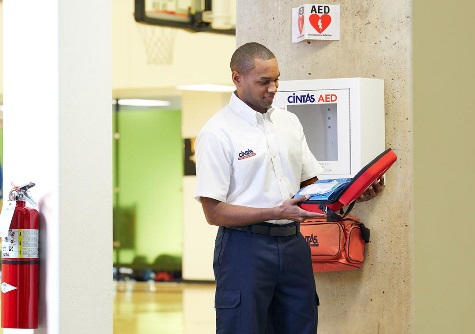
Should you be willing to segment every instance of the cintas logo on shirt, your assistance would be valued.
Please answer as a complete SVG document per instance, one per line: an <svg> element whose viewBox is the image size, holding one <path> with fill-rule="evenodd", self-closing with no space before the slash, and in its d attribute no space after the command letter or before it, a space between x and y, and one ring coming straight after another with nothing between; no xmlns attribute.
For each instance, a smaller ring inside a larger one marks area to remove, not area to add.
<svg viewBox="0 0 475 334"><path fill-rule="evenodd" d="M252 149L249 149L245 151L242 151L239 153L238 160L241 160L252 157L256 155Z"/></svg>

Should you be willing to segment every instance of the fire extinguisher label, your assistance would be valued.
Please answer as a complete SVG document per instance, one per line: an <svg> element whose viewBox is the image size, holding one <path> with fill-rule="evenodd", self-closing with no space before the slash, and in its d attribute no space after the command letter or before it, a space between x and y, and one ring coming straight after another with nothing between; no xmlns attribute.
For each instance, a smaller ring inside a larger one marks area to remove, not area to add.
<svg viewBox="0 0 475 334"><path fill-rule="evenodd" d="M8 230L10 226L15 209L16 205L16 201L7 201L3 203L3 205L2 210L0 216L0 234L2 237L6 235L8 235Z"/></svg>
<svg viewBox="0 0 475 334"><path fill-rule="evenodd" d="M2 244L2 258L38 258L39 256L38 246L39 242L39 230L33 229L10 229L8 232L8 237L4 238Z"/></svg>

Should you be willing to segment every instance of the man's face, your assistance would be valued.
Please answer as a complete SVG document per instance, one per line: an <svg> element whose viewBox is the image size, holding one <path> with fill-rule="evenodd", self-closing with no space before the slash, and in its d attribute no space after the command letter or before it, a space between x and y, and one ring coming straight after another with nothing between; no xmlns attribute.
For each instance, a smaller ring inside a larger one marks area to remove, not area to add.
<svg viewBox="0 0 475 334"><path fill-rule="evenodd" d="M267 60L264 60L256 58L254 62L255 67L248 73L242 74L235 71L232 74L233 80L236 86L238 97L249 106L258 112L265 113L270 106L272 105L275 93L277 92L278 84L278 80L280 73L276 58Z"/></svg>

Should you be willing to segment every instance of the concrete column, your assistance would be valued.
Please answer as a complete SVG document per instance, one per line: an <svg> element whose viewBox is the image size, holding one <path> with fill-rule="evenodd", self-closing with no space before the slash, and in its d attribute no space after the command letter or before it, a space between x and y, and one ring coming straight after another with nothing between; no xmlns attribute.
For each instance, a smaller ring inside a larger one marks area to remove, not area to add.
<svg viewBox="0 0 475 334"><path fill-rule="evenodd" d="M412 162L411 139L411 3L407 1L340 1L341 11L341 41L319 41L291 43L291 9L309 2L295 0L269 1L239 0L237 4L237 46L252 41L261 42L270 48L278 58L282 80L365 77L385 79L385 129L386 147L392 147L398 156L398 162L388 171L386 190L373 201L357 204L351 213L363 221L371 230L371 240L366 249L366 260L361 270L330 273L317 273L315 277L321 303L319 315L319 334L344 333L411 333L413 324L412 317L412 248L413 228L411 218L411 174Z"/></svg>
<svg viewBox="0 0 475 334"><path fill-rule="evenodd" d="M83 0L40 1L28 0L4 0L3 4L4 80L4 188L9 190L11 181L17 184L32 181L38 184L30 192L39 203L40 219L40 328L36 330L16 330L6 329L3 333L112 333L112 157L111 68L111 1Z"/></svg>

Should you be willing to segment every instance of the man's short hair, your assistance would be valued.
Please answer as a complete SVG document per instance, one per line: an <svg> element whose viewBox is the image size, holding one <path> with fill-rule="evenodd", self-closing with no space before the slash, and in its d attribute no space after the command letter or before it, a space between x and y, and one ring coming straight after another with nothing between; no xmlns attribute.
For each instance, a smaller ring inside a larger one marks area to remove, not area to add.
<svg viewBox="0 0 475 334"><path fill-rule="evenodd" d="M255 67L254 60L255 59L267 60L276 58L274 54L267 48L261 44L255 42L251 42L243 45L236 49L234 53L231 58L230 65L231 71L236 71L242 74L246 74L250 71Z"/></svg>

